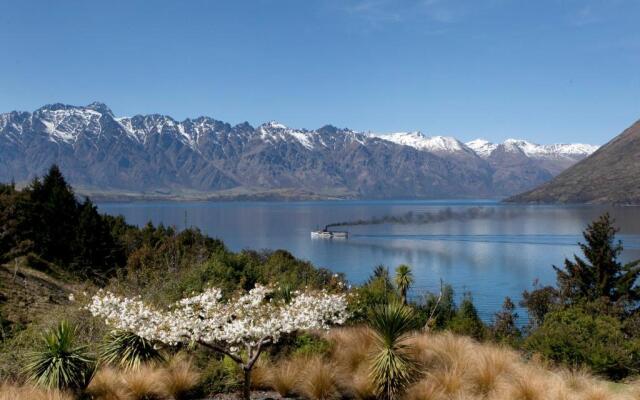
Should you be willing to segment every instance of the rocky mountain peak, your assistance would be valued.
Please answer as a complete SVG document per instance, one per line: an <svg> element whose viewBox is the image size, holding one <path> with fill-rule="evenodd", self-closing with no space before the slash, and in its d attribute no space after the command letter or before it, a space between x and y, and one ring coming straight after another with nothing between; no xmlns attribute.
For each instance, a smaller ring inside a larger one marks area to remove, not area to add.
<svg viewBox="0 0 640 400"><path fill-rule="evenodd" d="M587 145L537 145L526 141L510 140L498 145L480 139L465 144L451 136L430 136L418 131L372 134L327 125L316 130L295 129L273 120L255 128L246 122L235 126L207 117L177 121L166 115L155 114L116 118L105 104L96 102L85 106L72 106L58 103L45 106L32 113L0 113L0 181L26 181L42 173L53 163L57 163L74 184L99 190L182 192L252 191L295 190L331 196L376 198L495 197L530 188L549 179L585 156L592 149ZM571 156L543 157L544 152L556 154L576 154ZM499 148L502 154L490 157ZM518 151L509 154L508 147Z"/></svg>

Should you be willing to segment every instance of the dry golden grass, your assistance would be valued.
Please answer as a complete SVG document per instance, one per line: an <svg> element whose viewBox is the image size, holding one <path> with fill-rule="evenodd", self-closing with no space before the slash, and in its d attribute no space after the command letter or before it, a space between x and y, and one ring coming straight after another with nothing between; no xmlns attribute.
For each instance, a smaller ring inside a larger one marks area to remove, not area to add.
<svg viewBox="0 0 640 400"><path fill-rule="evenodd" d="M191 359L182 354L173 357L165 366L153 365L143 366L137 370L122 371L107 367L100 369L94 376L87 389L87 393L95 400L162 400L166 399L179 400L186 399L199 382L200 374L194 368Z"/></svg>
<svg viewBox="0 0 640 400"><path fill-rule="evenodd" d="M373 352L375 343L371 330L365 327L351 327L338 329L334 329L328 332L325 337L332 345L331 358L347 372L352 372L358 370L362 364L367 362L370 354Z"/></svg>
<svg viewBox="0 0 640 400"><path fill-rule="evenodd" d="M546 385L544 383L533 371L527 371L526 373L517 376L510 380L508 384L508 389L505 393L501 393L505 399L520 400L542 400L548 396L550 396L553 388Z"/></svg>
<svg viewBox="0 0 640 400"><path fill-rule="evenodd" d="M274 366L269 362L267 358L260 357L252 369L251 380L251 385L252 389L259 389L257 390L270 389L272 382L273 370Z"/></svg>
<svg viewBox="0 0 640 400"><path fill-rule="evenodd" d="M464 369L458 366L454 366L450 367L437 369L429 373L423 380L432 382L436 390L449 397L461 394L466 386L467 382Z"/></svg>
<svg viewBox="0 0 640 400"><path fill-rule="evenodd" d="M308 359L306 363L306 369L298 381L296 392L302 395L304 398L312 400L331 400L340 398L341 394L339 388L339 378L335 364L328 362L319 356L315 356Z"/></svg>
<svg viewBox="0 0 640 400"><path fill-rule="evenodd" d="M407 391L405 395L405 400L442 400L446 399L446 395L439 389L435 383L427 380L422 380L410 387Z"/></svg>
<svg viewBox="0 0 640 400"><path fill-rule="evenodd" d="M555 369L543 361L535 359L527 360L515 351L500 346L478 343L468 338L446 333L415 333L407 342L418 364L419 372L404 394L404 400L640 400L640 381L622 385L614 385L595 377L583 370ZM352 398L360 400L375 400L375 389L370 376L371 356L374 345L371 333L366 327L333 329L325 335L333 346L326 356L296 356L273 363L261 359L252 372L254 389L274 389L283 396L297 396L311 400L332 400L342 398ZM199 377L188 358L180 355L163 366L146 366L137 371L123 372L103 367L95 376L87 389L93 400L137 400L144 399L181 400L197 384ZM0 384L0 400L74 400L71 395L57 391L47 391L28 386Z"/></svg>
<svg viewBox="0 0 640 400"><path fill-rule="evenodd" d="M130 370L121 374L121 381L124 386L124 391L127 396L127 400L161 400L167 396L164 390L163 380L165 379L166 375L165 371L149 366L143 366L136 370Z"/></svg>
<svg viewBox="0 0 640 400"><path fill-rule="evenodd" d="M468 381L470 390L473 394L486 397L489 397L497 391L502 380L507 379L514 361L513 354L505 349L491 346L488 346L476 355L475 363L469 368Z"/></svg>
<svg viewBox="0 0 640 400"><path fill-rule="evenodd" d="M376 388L374 383L370 377L370 372L368 366L363 364L361 367L354 371L349 371L343 372L338 369L340 376L345 377L344 390L353 398L361 400L371 400L376 399Z"/></svg>
<svg viewBox="0 0 640 400"><path fill-rule="evenodd" d="M556 370L540 359L526 360L516 351L501 346L479 343L469 338L447 333L417 333L408 339L412 354L419 364L420 373L414 382L407 390L404 397L408 400L445 400L449 399L466 400L494 399L499 400L596 400L604 399L621 400L640 400L640 382L634 395L632 390L612 391L604 382L583 371ZM372 399L373 388L368 374L372 344L367 328L335 329L326 336L333 345L333 350L324 364L335 364L344 382L338 386L342 395L363 399Z"/></svg>
<svg viewBox="0 0 640 400"><path fill-rule="evenodd" d="M182 354L179 354L172 358L162 372L162 394L167 395L176 400L182 400L187 398L190 393L198 383L200 379L200 373L195 370L191 359Z"/></svg>
<svg viewBox="0 0 640 400"><path fill-rule="evenodd" d="M120 373L114 369L109 367L105 367L96 372L87 389L88 394L90 394L92 398L102 400L128 400L128 398L121 383Z"/></svg>
<svg viewBox="0 0 640 400"><path fill-rule="evenodd" d="M563 369L558 371L558 376L564 383L571 392L580 393L589 388L593 385L594 378L587 370L581 369Z"/></svg>
<svg viewBox="0 0 640 400"><path fill-rule="evenodd" d="M302 357L296 357L286 360L282 360L273 366L269 380L271 388L279 393L283 397L290 397L294 395L297 386L303 372L306 368L307 359Z"/></svg>
<svg viewBox="0 0 640 400"><path fill-rule="evenodd" d="M0 400L73 400L74 398L72 395L58 390L50 390L42 389L29 385L18 385L7 383L0 383Z"/></svg>

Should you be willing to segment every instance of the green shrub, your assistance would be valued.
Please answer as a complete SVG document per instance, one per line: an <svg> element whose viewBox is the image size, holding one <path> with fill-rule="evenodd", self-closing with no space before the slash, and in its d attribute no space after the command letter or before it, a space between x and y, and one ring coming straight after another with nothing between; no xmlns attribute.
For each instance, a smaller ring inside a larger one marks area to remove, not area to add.
<svg viewBox="0 0 640 400"><path fill-rule="evenodd" d="M370 317L370 312L379 307L400 300L386 266L378 265L374 270L372 274L364 284L356 289L356 295L350 303L349 308L353 321L368 321Z"/></svg>
<svg viewBox="0 0 640 400"><path fill-rule="evenodd" d="M302 333L297 335L294 341L294 347L293 354L301 356L307 356L324 354L328 352L330 348L330 343L327 341L315 335L307 333Z"/></svg>
<svg viewBox="0 0 640 400"><path fill-rule="evenodd" d="M480 340L484 338L486 329L478 314L471 297L470 294L466 294L457 311L454 317L452 318L447 327L452 331L457 334L470 336L475 339Z"/></svg>
<svg viewBox="0 0 640 400"><path fill-rule="evenodd" d="M48 331L43 335L41 348L31 354L26 369L30 379L37 384L49 388L63 388L76 390L85 388L93 373L95 363L87 353L85 346L77 346L75 339L76 330L64 320L55 329Z"/></svg>
<svg viewBox="0 0 640 400"><path fill-rule="evenodd" d="M112 365L127 369L138 369L142 363L157 361L163 361L165 357L154 347L153 343L131 332L125 331L112 331L106 336L100 350L100 361Z"/></svg>
<svg viewBox="0 0 640 400"><path fill-rule="evenodd" d="M509 297L506 297L501 310L494 314L494 321L491 327L491 333L493 341L509 344L515 347L517 346L521 338L521 332L517 326L518 315L515 311L515 305Z"/></svg>
<svg viewBox="0 0 640 400"><path fill-rule="evenodd" d="M534 352L539 353L548 359L571 366L585 365L597 373L606 375L614 379L620 379L638 371L640 350L640 342L636 339L629 339L624 335L620 321L613 317L600 315L591 315L578 306L559 311L548 313L543 324L527 338L524 344L525 349Z"/></svg>
<svg viewBox="0 0 640 400"><path fill-rule="evenodd" d="M199 386L199 391L202 396L205 397L211 394L220 393L225 393L238 390L242 387L242 372L238 364L225 355L222 359L211 359L202 373L201 382Z"/></svg>
<svg viewBox="0 0 640 400"><path fill-rule="evenodd" d="M441 294L427 293L425 297L425 304L418 306L418 310L420 318L421 325L429 324L429 328L438 330L445 329L456 314L457 308L454 298L454 291L451 285L447 284L443 284Z"/></svg>

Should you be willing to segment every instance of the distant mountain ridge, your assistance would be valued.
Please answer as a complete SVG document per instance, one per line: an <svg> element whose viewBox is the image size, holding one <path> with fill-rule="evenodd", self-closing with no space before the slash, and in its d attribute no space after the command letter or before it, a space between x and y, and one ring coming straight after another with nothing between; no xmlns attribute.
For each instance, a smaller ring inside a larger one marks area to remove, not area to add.
<svg viewBox="0 0 640 400"><path fill-rule="evenodd" d="M44 106L32 112L12 112L0 114L0 181L24 182L42 173L53 163L57 163L71 183L89 192L143 194L159 197L242 197L263 196L313 198L432 198L455 197L500 197L528 189L548 180L563 169L585 157L597 147L588 145L536 145L526 141L510 140L498 145L479 140L465 144L452 137L427 136L419 132L380 134L342 129L330 125L314 130L294 129L273 121L254 127L246 122L235 126L207 117L177 121L168 116L156 114L117 118L105 104L95 102L86 106L55 104Z"/></svg>
<svg viewBox="0 0 640 400"><path fill-rule="evenodd" d="M531 190L512 197L506 200L512 202L537 203L591 203L640 204L640 121L637 121L623 132L589 156L566 170L552 180Z"/></svg>

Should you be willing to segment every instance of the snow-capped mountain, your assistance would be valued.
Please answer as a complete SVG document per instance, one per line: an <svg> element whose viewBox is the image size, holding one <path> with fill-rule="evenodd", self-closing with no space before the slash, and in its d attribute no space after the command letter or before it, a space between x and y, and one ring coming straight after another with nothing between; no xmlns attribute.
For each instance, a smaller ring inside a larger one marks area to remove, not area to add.
<svg viewBox="0 0 640 400"><path fill-rule="evenodd" d="M437 153L445 153L468 152L470 151L469 147L455 138L447 136L428 136L419 131L415 131L413 132L400 132L384 134L376 133L370 133L370 136L379 138L399 144L409 146L421 150Z"/></svg>
<svg viewBox="0 0 640 400"><path fill-rule="evenodd" d="M474 151L481 157L487 159L497 149L502 145L505 150L513 152L522 152L529 157L542 159L547 158L567 158L576 161L581 159L589 155L597 150L598 146L586 144L558 144L540 145L525 140L517 139L507 139L501 144L495 144L482 139L476 139L465 144Z"/></svg>
<svg viewBox="0 0 640 400"><path fill-rule="evenodd" d="M466 143L467 146L473 150L476 154L482 158L488 158L491 154L491 153L499 146L483 139L477 139Z"/></svg>
<svg viewBox="0 0 640 400"><path fill-rule="evenodd" d="M507 195L530 188L549 179L581 154L585 155L594 148L587 145L562 145L540 146L523 141L508 141L499 145L478 141L465 144L452 137L427 136L419 132L375 134L337 128L329 125L313 130L295 129L274 121L254 127L247 123L233 125L207 117L177 121L168 116L156 114L117 118L105 104L93 103L82 107L59 104L48 105L32 112L13 112L0 114L0 181L27 181L42 173L53 163L57 163L73 185L94 192L122 192L172 196L195 192L200 196L252 196L258 194L268 197L287 193L302 197L408 198L467 197L493 197ZM544 154L561 154L561 162Z"/></svg>

